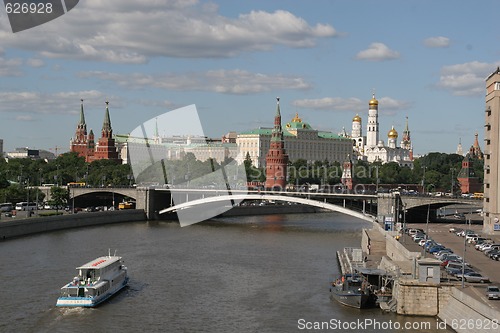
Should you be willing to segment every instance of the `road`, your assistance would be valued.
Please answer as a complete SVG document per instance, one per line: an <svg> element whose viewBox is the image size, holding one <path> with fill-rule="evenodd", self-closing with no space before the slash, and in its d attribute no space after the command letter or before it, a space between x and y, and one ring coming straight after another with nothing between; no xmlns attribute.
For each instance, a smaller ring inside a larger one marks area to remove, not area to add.
<svg viewBox="0 0 500 333"><path fill-rule="evenodd" d="M462 223L428 223L429 237L451 249L457 254L464 257L464 238L449 232L450 227L475 230L477 234L482 235L482 225L474 224L469 226ZM469 263L475 270L490 278L491 284L500 286L500 261L491 260L480 251L475 250L473 245L467 244L465 247L465 261ZM487 284L473 283L465 283L466 287L464 291L468 294L476 298L481 300L500 311L500 301L496 300L488 300L484 295ZM417 244L409 237L407 235L399 240L411 251L423 251L422 247ZM413 223L408 225L408 228L419 228L427 231L427 223ZM500 243L500 235L484 235L493 239L496 243ZM456 281L458 287L461 288L461 282ZM434 257L433 255L426 253L426 257Z"/></svg>

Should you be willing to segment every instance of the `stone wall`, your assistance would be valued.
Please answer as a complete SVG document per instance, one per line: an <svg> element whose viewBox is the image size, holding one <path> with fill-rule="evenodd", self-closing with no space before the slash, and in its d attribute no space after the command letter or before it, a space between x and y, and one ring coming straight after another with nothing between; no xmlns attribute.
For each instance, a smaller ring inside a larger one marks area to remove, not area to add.
<svg viewBox="0 0 500 333"><path fill-rule="evenodd" d="M497 324L500 319L500 312L492 308L486 304L468 295L456 287L452 287L447 296L444 292L442 298L440 298L440 304L438 317L454 330L459 333L472 332L476 333L483 332L500 332L500 327L492 322L495 319Z"/></svg>
<svg viewBox="0 0 500 333"><path fill-rule="evenodd" d="M32 234L51 231L79 227L91 226L115 223L139 221L145 221L146 217L144 211L139 209L133 210L111 211L102 212L82 213L67 215L62 215L46 217L35 217L17 220L13 219L7 222L0 222L0 240Z"/></svg>
<svg viewBox="0 0 500 333"><path fill-rule="evenodd" d="M400 279L395 285L393 296L397 301L397 314L408 315L435 316L439 314L439 306L441 301L446 299L445 295L443 299L442 294L450 293L448 292L449 287L445 285L429 283L430 282L419 282L418 280Z"/></svg>

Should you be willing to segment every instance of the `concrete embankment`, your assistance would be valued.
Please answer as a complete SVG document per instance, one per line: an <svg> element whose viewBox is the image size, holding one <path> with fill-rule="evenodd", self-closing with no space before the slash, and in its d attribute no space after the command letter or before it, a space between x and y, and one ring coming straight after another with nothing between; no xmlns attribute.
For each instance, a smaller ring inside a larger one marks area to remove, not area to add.
<svg viewBox="0 0 500 333"><path fill-rule="evenodd" d="M142 221L146 221L144 210L135 210L111 211L103 212L83 213L68 215L64 215L45 217L35 217L17 220L14 219L7 222L0 222L0 240L6 239L44 232L71 228L91 226L125 222Z"/></svg>
<svg viewBox="0 0 500 333"><path fill-rule="evenodd" d="M376 226L370 230L363 230L362 237L362 248L365 253L369 253L369 262L373 260L383 269L391 273L395 277L393 293L393 309L399 314L417 316L436 316L444 322L455 331L461 333L472 332L500 332L498 321L500 317L500 312L487 303L469 295L464 291L457 287L457 284L442 281L435 283L426 281L422 274L429 271L417 269L418 264L426 260L421 260L421 253L409 251L405 245L394 238L397 233L384 231L381 227ZM380 238L385 239L385 249L382 243ZM376 247L378 253L373 253Z"/></svg>

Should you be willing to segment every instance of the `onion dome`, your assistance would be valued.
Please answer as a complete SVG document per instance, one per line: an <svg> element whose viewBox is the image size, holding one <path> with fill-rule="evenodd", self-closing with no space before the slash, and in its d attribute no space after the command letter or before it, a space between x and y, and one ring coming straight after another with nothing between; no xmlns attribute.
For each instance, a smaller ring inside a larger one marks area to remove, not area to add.
<svg viewBox="0 0 500 333"><path fill-rule="evenodd" d="M297 112L295 116L292 120L292 122L302 122L302 121L301 117L300 119Z"/></svg>
<svg viewBox="0 0 500 333"><path fill-rule="evenodd" d="M361 123L361 117L357 114L356 114L352 121L354 122L358 122Z"/></svg>
<svg viewBox="0 0 500 333"><path fill-rule="evenodd" d="M388 133L388 138L396 139L398 137L398 133L394 128L394 127L393 125L391 129Z"/></svg>
<svg viewBox="0 0 500 333"><path fill-rule="evenodd" d="M369 102L369 106L378 106L378 101L375 97L375 93L374 95L373 93L372 98Z"/></svg>

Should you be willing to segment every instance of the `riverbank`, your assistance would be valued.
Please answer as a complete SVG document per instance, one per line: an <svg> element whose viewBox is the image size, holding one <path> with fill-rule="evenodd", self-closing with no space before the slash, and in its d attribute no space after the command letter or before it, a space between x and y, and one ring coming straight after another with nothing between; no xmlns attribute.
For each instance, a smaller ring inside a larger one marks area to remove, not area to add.
<svg viewBox="0 0 500 333"><path fill-rule="evenodd" d="M436 268L439 270L439 262L434 259L424 258L422 248L406 235L398 239L397 232L386 231L377 224L373 229L363 231L361 245L363 252L367 254L369 264L374 264L380 268L395 275L393 294L390 308L398 314L414 316L436 316L457 332L469 332L472 328L474 332L499 332L498 320L500 313L496 303L492 303L484 297L484 286L479 287L471 283L466 283L464 289L460 287L461 283L442 276L444 272L439 272L436 279L432 277ZM454 242L462 240L448 232L449 224L442 223L431 225L432 236L442 244L454 246ZM467 261L472 263L474 267L486 270L499 262L488 261L485 266L480 260L484 255L469 252ZM490 275L494 283L497 278L496 274ZM423 227L417 224L413 227ZM380 243L380 237L385 241ZM459 250L458 246L453 250Z"/></svg>
<svg viewBox="0 0 500 333"><path fill-rule="evenodd" d="M0 222L0 240L2 240L50 231L90 226L139 221L146 221L144 210L134 210L110 211L102 212L82 213L76 214L51 216L45 217L36 217L21 219L14 219L4 222Z"/></svg>

